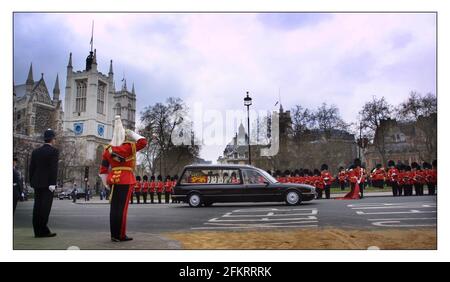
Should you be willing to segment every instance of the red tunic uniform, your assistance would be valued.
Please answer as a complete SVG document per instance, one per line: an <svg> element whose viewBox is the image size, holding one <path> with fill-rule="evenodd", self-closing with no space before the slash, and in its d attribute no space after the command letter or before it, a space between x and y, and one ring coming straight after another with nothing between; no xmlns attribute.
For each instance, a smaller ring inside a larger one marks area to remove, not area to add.
<svg viewBox="0 0 450 282"><path fill-rule="evenodd" d="M142 190L141 188L142 193L147 193L148 191L149 183L148 181L144 181L142 184Z"/></svg>
<svg viewBox="0 0 450 282"><path fill-rule="evenodd" d="M162 193L164 190L164 182L162 181L158 181L157 184L157 191L158 193Z"/></svg>
<svg viewBox="0 0 450 282"><path fill-rule="evenodd" d="M321 176L325 185L331 185L334 180L334 179L330 173L327 171L325 170L321 172Z"/></svg>
<svg viewBox="0 0 450 282"><path fill-rule="evenodd" d="M338 175L338 179L340 183L345 183L347 180L347 173L344 171L340 171Z"/></svg>
<svg viewBox="0 0 450 282"><path fill-rule="evenodd" d="M351 183L355 184L359 181L357 180L361 181L358 183L364 183L365 179L364 177L364 173L362 168L354 168L356 169L349 170L348 173L348 178Z"/></svg>
<svg viewBox="0 0 450 282"><path fill-rule="evenodd" d="M133 172L135 165L135 158L136 152L144 148L147 144L146 138L141 138L135 143L129 142L125 142L119 146L114 146L108 145L105 150L102 157L102 163L100 169L100 174L108 174L107 178L107 182L109 185L120 184L127 184L132 185L136 183L136 180Z"/></svg>
<svg viewBox="0 0 450 282"><path fill-rule="evenodd" d="M166 181L164 187L165 185L165 192L170 193L172 192L172 185L173 185L172 181L168 180L170 181Z"/></svg>
<svg viewBox="0 0 450 282"><path fill-rule="evenodd" d="M388 170L387 177L388 181L393 182L394 182L398 183L399 175L400 174L397 168L391 168Z"/></svg>
<svg viewBox="0 0 450 282"><path fill-rule="evenodd" d="M384 169L380 168L376 169L374 169L376 170L371 173L371 179L375 181L384 181L385 179L385 173Z"/></svg>
<svg viewBox="0 0 450 282"><path fill-rule="evenodd" d="M136 192L140 193L142 189L142 183L140 182L136 182L134 186L134 192Z"/></svg>
<svg viewBox="0 0 450 282"><path fill-rule="evenodd" d="M149 191L150 193L154 193L156 189L156 183L157 182L153 181L151 182L150 183L150 187Z"/></svg>

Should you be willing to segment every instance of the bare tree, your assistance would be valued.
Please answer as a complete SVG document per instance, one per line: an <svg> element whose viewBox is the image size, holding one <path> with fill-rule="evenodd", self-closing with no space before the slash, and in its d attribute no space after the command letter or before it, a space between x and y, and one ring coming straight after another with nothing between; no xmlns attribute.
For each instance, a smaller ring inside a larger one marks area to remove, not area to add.
<svg viewBox="0 0 450 282"><path fill-rule="evenodd" d="M392 106L386 101L384 97L377 99L374 95L373 100L365 103L362 109L359 113L361 117L361 128L367 130L369 136L373 136L372 142L375 147L380 155L383 164L387 163L386 162L386 143L387 127L381 126L383 121L391 118L392 112Z"/></svg>
<svg viewBox="0 0 450 282"><path fill-rule="evenodd" d="M343 120L340 115L339 110L335 105L328 106L325 102L313 113L314 117L314 121L317 128L325 132L325 133L329 133L333 130L347 130L349 126Z"/></svg>
<svg viewBox="0 0 450 282"><path fill-rule="evenodd" d="M169 154L174 147L178 150L172 141L172 135L178 127L183 124L184 118L187 114L187 107L181 99L177 98L168 98L166 103L158 103L152 106L147 106L141 114L141 120L143 123L143 128L141 132L153 142L146 151L143 152L150 170L153 174L157 169L160 174L167 172L170 164L169 158L173 158L173 154ZM198 148L188 152L198 155Z"/></svg>
<svg viewBox="0 0 450 282"><path fill-rule="evenodd" d="M437 101L436 96L429 92L426 96L423 96L419 93L415 91L411 91L409 96L406 101L400 104L397 109L397 118L402 121L417 121L420 115L426 117L434 113L437 113Z"/></svg>
<svg viewBox="0 0 450 282"><path fill-rule="evenodd" d="M314 122L314 115L310 110L299 105L297 105L291 110L292 116L292 124L294 137L297 139L301 139L300 138L306 131L310 129Z"/></svg>

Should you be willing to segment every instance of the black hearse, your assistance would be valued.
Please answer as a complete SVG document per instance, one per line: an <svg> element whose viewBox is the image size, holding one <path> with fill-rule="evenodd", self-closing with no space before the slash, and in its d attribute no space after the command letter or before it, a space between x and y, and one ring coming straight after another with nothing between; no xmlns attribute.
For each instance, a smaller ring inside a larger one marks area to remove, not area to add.
<svg viewBox="0 0 450 282"><path fill-rule="evenodd" d="M315 198L315 187L304 184L282 184L265 171L256 167L247 165L189 165L184 168L183 172L174 189L173 200L186 202L192 207L209 206L216 202L286 202L287 205L298 205L303 201L309 201Z"/></svg>

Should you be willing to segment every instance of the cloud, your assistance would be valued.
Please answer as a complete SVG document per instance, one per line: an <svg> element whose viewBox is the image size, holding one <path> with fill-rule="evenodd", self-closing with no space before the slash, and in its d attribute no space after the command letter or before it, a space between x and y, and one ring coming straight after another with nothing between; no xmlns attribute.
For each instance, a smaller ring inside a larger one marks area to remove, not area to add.
<svg viewBox="0 0 450 282"><path fill-rule="evenodd" d="M315 108L324 102L337 105L344 119L348 122L354 121L362 105L374 95L384 95L390 103L398 103L407 97L411 90L436 93L435 77L436 57L435 15L424 13L373 13L367 14L347 13L325 14L265 13L171 14L145 13L131 14L15 14L15 48L14 65L15 83L25 82L30 60L36 73L45 72L52 84L57 71L64 77L69 52L73 52L74 70L84 69L84 57L88 56L91 24L95 20L94 44L97 51L100 71L107 73L110 59L114 60L116 87L125 73L129 87L134 80L136 88L138 112L146 106L173 96L182 97L191 107L197 102L202 102L205 108L217 109L221 112L232 109L244 110L243 99L246 91L250 91L254 100L253 109L271 110L281 92L281 101L286 110L299 103L305 107ZM214 161L221 152L220 148L206 147L202 151L202 156ZM62 90L66 81L60 81Z"/></svg>

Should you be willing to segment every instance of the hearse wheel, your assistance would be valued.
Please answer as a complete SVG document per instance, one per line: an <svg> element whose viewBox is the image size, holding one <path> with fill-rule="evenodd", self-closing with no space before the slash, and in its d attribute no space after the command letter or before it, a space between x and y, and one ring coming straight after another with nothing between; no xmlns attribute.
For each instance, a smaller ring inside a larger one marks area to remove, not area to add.
<svg viewBox="0 0 450 282"><path fill-rule="evenodd" d="M197 193L193 193L189 195L188 202L191 208L192 207L200 207L202 203L201 198L201 196Z"/></svg>
<svg viewBox="0 0 450 282"><path fill-rule="evenodd" d="M285 200L287 204L291 206L298 205L301 203L301 196L297 191L291 190L286 193Z"/></svg>

